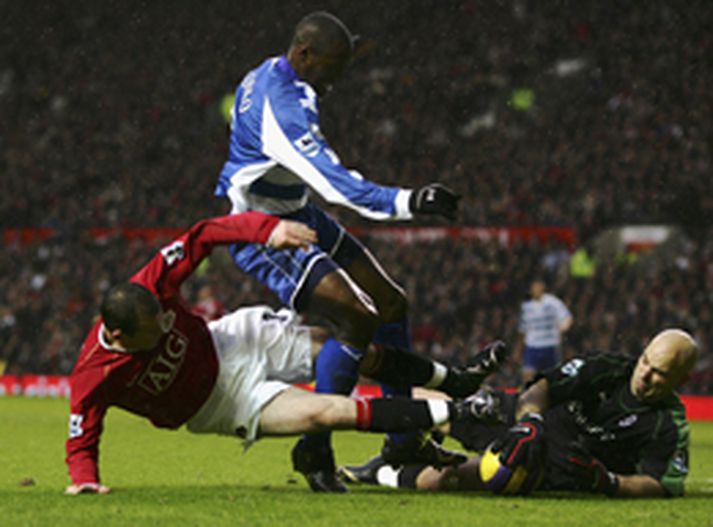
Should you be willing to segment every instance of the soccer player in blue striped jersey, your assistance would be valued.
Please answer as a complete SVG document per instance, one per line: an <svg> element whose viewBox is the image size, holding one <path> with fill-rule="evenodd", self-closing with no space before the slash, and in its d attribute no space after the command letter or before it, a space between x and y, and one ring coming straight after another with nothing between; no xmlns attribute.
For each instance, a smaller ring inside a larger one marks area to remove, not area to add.
<svg viewBox="0 0 713 527"><path fill-rule="evenodd" d="M560 361L560 347L563 335L571 328L573 321L572 314L563 302L556 296L546 292L546 284L543 278L538 277L533 280L530 287L531 299L522 303L518 328L519 335L514 354L517 363L522 364L522 384L527 384L533 380L537 373L553 367Z"/></svg>
<svg viewBox="0 0 713 527"><path fill-rule="evenodd" d="M437 182L418 189L381 186L366 179L358 172L344 167L319 130L319 99L343 73L352 57L355 39L345 25L330 13L316 12L299 21L286 55L269 58L246 75L238 87L232 115L229 154L218 179L216 195L230 199L233 213L255 210L306 223L318 233L318 242L306 250L276 250L248 243L233 246L230 251L237 265L273 290L283 303L301 312L306 310L334 322L338 338L327 342L316 365L316 391L349 394L360 374L384 379L383 370L402 371L403 375L384 388L387 394L409 395L413 378L421 378L424 384L462 397L475 390L480 379L502 359L504 346L493 346L470 371L468 381L441 365L411 355L405 292L388 276L371 253L335 220L308 200L311 190L330 203L341 205L373 220L408 220L419 214L440 215L452 220L456 217L459 196ZM334 477L334 462L329 435L303 437L293 451L293 466L305 475L314 490L339 492L346 490ZM395 464L406 458L428 459L438 465L461 459L416 435L390 435L385 444L385 453ZM369 344L377 345L379 361L361 361Z"/></svg>

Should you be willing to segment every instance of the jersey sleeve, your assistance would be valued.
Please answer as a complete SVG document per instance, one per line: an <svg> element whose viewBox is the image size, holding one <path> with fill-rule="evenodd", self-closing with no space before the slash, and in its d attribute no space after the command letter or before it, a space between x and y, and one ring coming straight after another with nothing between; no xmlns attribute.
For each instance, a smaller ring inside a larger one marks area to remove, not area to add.
<svg viewBox="0 0 713 527"><path fill-rule="evenodd" d="M160 250L148 264L132 277L131 281L142 285L161 297L169 297L177 293L181 285L210 253L215 246L241 242L266 243L280 219L258 212L246 212L246 213L230 215L203 220L197 223L181 236Z"/></svg>
<svg viewBox="0 0 713 527"><path fill-rule="evenodd" d="M555 303L557 318L558 322L560 323L570 318L572 318L572 314L563 301L557 298Z"/></svg>
<svg viewBox="0 0 713 527"><path fill-rule="evenodd" d="M99 442L103 427L103 420L107 410L107 406L95 391L86 392L76 385L77 378L72 380L72 394L70 402L69 435L66 444L66 461L70 477L73 483L78 485L84 483L99 483L100 479L98 470Z"/></svg>
<svg viewBox="0 0 713 527"><path fill-rule="evenodd" d="M631 366L631 361L623 357L614 354L600 353L570 360L542 373L540 377L548 380L548 398L550 407L569 400L586 400L601 391L607 391L617 385L617 381L628 374Z"/></svg>
<svg viewBox="0 0 713 527"><path fill-rule="evenodd" d="M299 89L292 85L266 94L264 102L261 130L263 153L287 168L299 177L328 202L348 207L365 217L376 220L399 219L411 219L412 215L407 205L412 191L395 187L380 186L363 178L358 172L349 170L343 166L320 132L316 117L316 98L310 87L305 87L305 99L299 98ZM307 114L312 111L314 120Z"/></svg>

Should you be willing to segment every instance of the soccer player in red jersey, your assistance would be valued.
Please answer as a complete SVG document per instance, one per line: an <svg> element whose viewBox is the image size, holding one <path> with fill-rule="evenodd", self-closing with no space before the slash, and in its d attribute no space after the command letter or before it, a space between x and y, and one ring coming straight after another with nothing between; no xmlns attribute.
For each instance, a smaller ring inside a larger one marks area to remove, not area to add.
<svg viewBox="0 0 713 527"><path fill-rule="evenodd" d="M101 318L89 332L71 376L71 409L66 460L72 482L65 493L109 493L109 488L100 484L98 465L99 445L105 413L113 405L149 419L156 427L175 429L185 424L190 432L234 435L250 442L260 436L297 434L335 429L355 429L367 431L403 431L425 428L451 420L472 417L473 409L469 402L421 401L398 398L363 400L337 395L315 394L289 385L312 379L315 358L329 337L326 330L297 324L294 313L284 309L278 312L262 306L240 309L208 324L191 310L180 295L180 287L216 245L244 242L259 243L271 248L304 248L316 241L316 233L304 224L253 212L202 220L159 252L127 282L110 288L101 304Z"/></svg>

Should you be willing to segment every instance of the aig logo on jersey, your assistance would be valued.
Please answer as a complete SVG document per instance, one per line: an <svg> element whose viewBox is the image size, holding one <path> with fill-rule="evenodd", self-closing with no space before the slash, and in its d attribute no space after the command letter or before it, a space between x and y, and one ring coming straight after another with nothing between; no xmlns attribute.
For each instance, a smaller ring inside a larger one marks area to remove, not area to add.
<svg viewBox="0 0 713 527"><path fill-rule="evenodd" d="M183 362L188 348L189 340L174 328L166 337L163 348L157 357L155 357L148 366L145 372L138 381L138 385L153 395L158 395L171 385Z"/></svg>

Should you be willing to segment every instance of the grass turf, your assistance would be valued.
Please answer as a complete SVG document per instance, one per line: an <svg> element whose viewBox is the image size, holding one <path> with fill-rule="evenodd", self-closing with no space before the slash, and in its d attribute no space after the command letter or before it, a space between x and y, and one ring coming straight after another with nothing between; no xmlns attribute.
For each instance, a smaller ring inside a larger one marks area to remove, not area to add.
<svg viewBox="0 0 713 527"><path fill-rule="evenodd" d="M310 492L301 478L290 470L289 454L294 439L272 439L260 441L245 455L239 441L229 438L157 430L147 422L114 408L108 416L101 448L102 478L115 492L106 496L84 495L72 498L61 494L68 481L64 460L64 443L67 427L67 402L62 400L0 398L0 450L3 458L0 468L0 526L64 525L160 525L339 526L349 525L364 526L549 526L713 526L713 423L692 424L691 472L688 481L686 498L671 500L609 500L597 496L542 493L528 498L501 498L480 494L432 494L362 487L347 495L318 495ZM340 462L361 462L380 447L381 437L352 433L341 433L334 436Z"/></svg>

